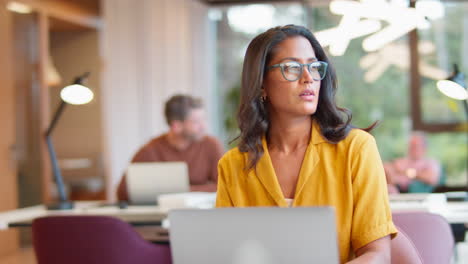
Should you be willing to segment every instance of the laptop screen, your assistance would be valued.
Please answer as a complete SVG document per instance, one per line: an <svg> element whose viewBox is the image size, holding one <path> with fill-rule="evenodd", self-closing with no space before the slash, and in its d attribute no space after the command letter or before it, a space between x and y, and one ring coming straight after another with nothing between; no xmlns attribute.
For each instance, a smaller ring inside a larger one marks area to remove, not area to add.
<svg viewBox="0 0 468 264"><path fill-rule="evenodd" d="M184 162L140 162L138 163L133 163L128 167L127 174L127 186L130 202L133 204L156 204L157 196L161 194L184 192L188 192L190 188L187 164Z"/></svg>
<svg viewBox="0 0 468 264"><path fill-rule="evenodd" d="M334 210L330 207L265 208L259 207L249 208L226 208L203 210L192 209L176 210L169 212L171 250L174 264L202 263L207 264L229 263L236 264L274 264L293 263L297 264L306 263L338 263L338 248Z"/></svg>

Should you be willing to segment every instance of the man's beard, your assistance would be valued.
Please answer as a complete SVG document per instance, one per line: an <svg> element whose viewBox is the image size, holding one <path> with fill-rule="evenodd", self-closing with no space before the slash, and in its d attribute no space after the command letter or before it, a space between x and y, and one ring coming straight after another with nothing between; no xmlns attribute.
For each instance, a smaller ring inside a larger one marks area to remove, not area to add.
<svg viewBox="0 0 468 264"><path fill-rule="evenodd" d="M198 141L202 139L204 135L203 133L192 133L185 131L184 131L182 135L183 135L185 139L190 141L194 142Z"/></svg>

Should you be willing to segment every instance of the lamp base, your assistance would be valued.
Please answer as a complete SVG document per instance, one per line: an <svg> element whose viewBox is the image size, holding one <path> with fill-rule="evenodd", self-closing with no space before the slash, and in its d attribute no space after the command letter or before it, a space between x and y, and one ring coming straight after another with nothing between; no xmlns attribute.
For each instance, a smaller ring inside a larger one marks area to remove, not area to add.
<svg viewBox="0 0 468 264"><path fill-rule="evenodd" d="M74 208L74 203L71 201L60 201L55 203L49 204L47 206L47 210L70 210Z"/></svg>

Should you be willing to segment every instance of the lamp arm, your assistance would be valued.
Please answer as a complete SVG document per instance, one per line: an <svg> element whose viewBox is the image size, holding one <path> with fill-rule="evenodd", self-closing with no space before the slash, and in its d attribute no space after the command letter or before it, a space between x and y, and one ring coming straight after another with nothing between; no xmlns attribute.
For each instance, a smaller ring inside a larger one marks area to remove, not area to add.
<svg viewBox="0 0 468 264"><path fill-rule="evenodd" d="M463 100L464 109L465 109L466 118L466 122L468 122L468 99L464 99L466 100ZM468 191L468 173L467 175L467 180L466 187L466 191ZM468 136L468 132L464 133L467 135L465 136Z"/></svg>
<svg viewBox="0 0 468 264"><path fill-rule="evenodd" d="M67 104L65 101L61 100L61 102L54 115L52 121L49 126L46 132L46 135L47 137L50 136L58 121L60 117L63 112L64 109Z"/></svg>
<svg viewBox="0 0 468 264"><path fill-rule="evenodd" d="M467 121L468 123L468 99L464 99L466 100L463 100L463 103L465 111Z"/></svg>
<svg viewBox="0 0 468 264"><path fill-rule="evenodd" d="M52 167L53 171L54 180L55 180L59 196L59 202L46 207L50 210L65 210L74 208L73 202L69 201L66 196L65 191L64 183L58 163L56 154L53 145L51 135L63 111L67 104L63 99L61 102L54 115L50 124L45 133L45 137L48 149ZM75 80L74 84L81 84L89 75L89 71Z"/></svg>
<svg viewBox="0 0 468 264"><path fill-rule="evenodd" d="M48 149L52 167L54 179L57 185L58 192L60 201L67 201L67 198L65 194L65 189L63 180L60 169L58 165L57 157L52 143L51 134L57 123L67 103L61 100L61 103L57 109L53 117L52 121L47 130L45 134Z"/></svg>
<svg viewBox="0 0 468 264"><path fill-rule="evenodd" d="M58 163L56 155L50 135L46 135L46 140L52 166L54 179L57 185L58 192L60 201L67 201L67 197L66 197L64 184L60 169L58 165Z"/></svg>

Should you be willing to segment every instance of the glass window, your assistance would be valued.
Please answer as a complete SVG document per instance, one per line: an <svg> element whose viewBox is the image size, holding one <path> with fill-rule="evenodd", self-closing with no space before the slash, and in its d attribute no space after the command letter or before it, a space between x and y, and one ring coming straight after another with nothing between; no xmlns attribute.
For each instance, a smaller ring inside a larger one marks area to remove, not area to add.
<svg viewBox="0 0 468 264"><path fill-rule="evenodd" d="M468 53L466 49L468 46L468 18L466 15L468 12L468 2L446 2L442 7L443 18L432 20L430 29L419 31L419 40L420 69L422 84L421 96L422 116L424 122L429 123L441 123L466 122L467 118L462 102L457 100L451 99L438 91L436 87L437 80L444 79L448 77L453 71L453 64L457 64L461 72L468 73Z"/></svg>

